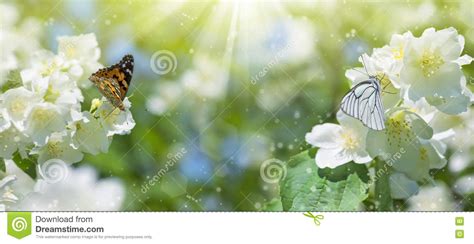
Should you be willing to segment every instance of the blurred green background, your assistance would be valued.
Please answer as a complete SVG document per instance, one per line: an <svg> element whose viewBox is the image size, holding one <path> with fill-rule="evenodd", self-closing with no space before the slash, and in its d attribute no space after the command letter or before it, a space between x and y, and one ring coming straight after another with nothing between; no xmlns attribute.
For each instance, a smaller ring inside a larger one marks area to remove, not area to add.
<svg viewBox="0 0 474 244"><path fill-rule="evenodd" d="M122 206L122 210L196 210L258 211L272 208L272 203L278 196L278 184L265 183L260 176L260 164L266 160L274 158L283 161L308 147L303 136L316 124L335 121L335 114L342 96L350 87L344 75L346 69L359 65L357 59L359 55L387 44L393 34L411 31L417 37L428 26L440 29L452 26L466 37L465 53L473 55L474 28L473 5L471 1L451 2L428 1L378 2L329 1L316 3L299 1L278 2L270 1L127 1L90 1L86 0L42 1L25 0L14 2L23 18L36 17L44 24L42 43L44 47L55 51L57 47L56 36L95 32L102 53L101 62L105 65L116 63L126 52L135 56L135 69L130 92L133 116L137 124L130 135L114 137L109 153L96 156L87 155L81 164L91 164L100 171L102 177L119 177L127 186L127 198ZM169 50L176 59L170 72L159 74L153 71L152 66L157 64L152 57L155 52ZM87 109L91 100L100 95L93 87L86 91L83 109ZM452 185L452 174L443 169L436 177ZM472 65L465 67L465 73L471 83L474 69ZM166 171L153 186L148 184L162 169ZM184 149L185 153L180 156L176 153Z"/></svg>

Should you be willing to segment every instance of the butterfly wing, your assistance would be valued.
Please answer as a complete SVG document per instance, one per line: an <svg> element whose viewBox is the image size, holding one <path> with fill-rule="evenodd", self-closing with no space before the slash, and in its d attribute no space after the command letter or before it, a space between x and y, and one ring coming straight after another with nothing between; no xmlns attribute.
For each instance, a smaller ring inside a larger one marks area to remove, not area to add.
<svg viewBox="0 0 474 244"><path fill-rule="evenodd" d="M384 111L381 100L380 93L380 89L378 85L375 80L368 80L359 83L355 86L346 94L342 100L341 105L341 110L347 114L359 120L366 126L371 129L377 130L381 130L385 129L384 116Z"/></svg>
<svg viewBox="0 0 474 244"><path fill-rule="evenodd" d="M101 94L110 102L116 107L118 107L122 110L124 110L124 107L122 103L119 83L116 79L112 78L103 77L92 75L89 79L91 80L98 89Z"/></svg>
<svg viewBox="0 0 474 244"><path fill-rule="evenodd" d="M112 66L112 68L120 71L123 75L119 76L115 76L118 82L120 87L121 99L122 101L124 99L126 95L130 85L133 73L134 65L134 59L132 55L125 55L120 62Z"/></svg>
<svg viewBox="0 0 474 244"><path fill-rule="evenodd" d="M120 62L109 67L103 68L92 74L89 79L96 85L102 95L104 95L115 107L119 107L122 111L125 109L122 102L126 95L133 75L134 60L132 55L125 55Z"/></svg>
<svg viewBox="0 0 474 244"><path fill-rule="evenodd" d="M120 88L120 98L122 101L125 97L132 79L134 64L134 59L132 55L125 55L120 62L109 67L104 68L100 69L91 76L90 81L92 77L97 77L98 79L103 78L107 78L114 79L117 81ZM92 81L95 83L97 82Z"/></svg>

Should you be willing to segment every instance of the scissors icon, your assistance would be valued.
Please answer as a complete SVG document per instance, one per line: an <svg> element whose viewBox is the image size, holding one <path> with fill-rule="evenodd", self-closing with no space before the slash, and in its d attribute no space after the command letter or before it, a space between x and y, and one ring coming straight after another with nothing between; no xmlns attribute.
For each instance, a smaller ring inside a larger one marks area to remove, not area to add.
<svg viewBox="0 0 474 244"><path fill-rule="evenodd" d="M320 220L324 219L324 216L320 214L318 215L314 215L310 212L307 212L303 214L305 216L313 219L314 223L318 226L321 224L320 221Z"/></svg>

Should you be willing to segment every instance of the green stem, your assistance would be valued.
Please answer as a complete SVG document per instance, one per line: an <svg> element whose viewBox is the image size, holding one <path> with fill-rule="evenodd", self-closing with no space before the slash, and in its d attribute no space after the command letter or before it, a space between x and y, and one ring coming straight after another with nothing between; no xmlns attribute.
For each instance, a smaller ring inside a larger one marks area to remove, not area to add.
<svg viewBox="0 0 474 244"><path fill-rule="evenodd" d="M400 99L394 107L398 107L402 105L403 101L403 99Z"/></svg>
<svg viewBox="0 0 474 244"><path fill-rule="evenodd" d="M376 209L379 211L393 211L393 202L391 197L390 188L390 167L382 159L376 158L375 172L377 179L375 182L375 189Z"/></svg>

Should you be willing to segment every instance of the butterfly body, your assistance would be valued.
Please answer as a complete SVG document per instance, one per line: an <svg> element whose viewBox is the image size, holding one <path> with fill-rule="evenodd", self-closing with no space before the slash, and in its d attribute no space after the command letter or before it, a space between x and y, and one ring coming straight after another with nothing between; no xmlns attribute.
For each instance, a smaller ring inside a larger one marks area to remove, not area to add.
<svg viewBox="0 0 474 244"><path fill-rule="evenodd" d="M369 76L369 79L361 82L354 86L344 97L341 103L341 110L347 114L361 121L367 127L374 130L384 130L385 128L384 110L381 99L381 86L379 81L376 76Z"/></svg>
<svg viewBox="0 0 474 244"><path fill-rule="evenodd" d="M123 111L125 110L123 103L125 97L129 87L131 80L133 72L134 63L134 59L132 55L125 55L120 62L109 67L103 68L92 74L89 78L90 81L92 81L99 91L114 107L118 108Z"/></svg>

